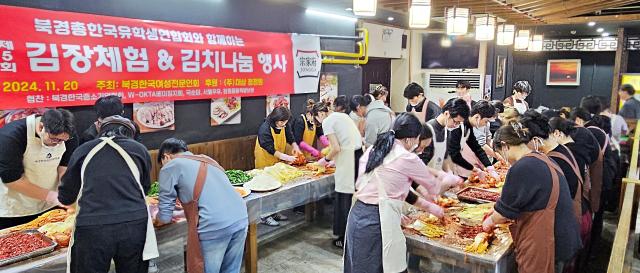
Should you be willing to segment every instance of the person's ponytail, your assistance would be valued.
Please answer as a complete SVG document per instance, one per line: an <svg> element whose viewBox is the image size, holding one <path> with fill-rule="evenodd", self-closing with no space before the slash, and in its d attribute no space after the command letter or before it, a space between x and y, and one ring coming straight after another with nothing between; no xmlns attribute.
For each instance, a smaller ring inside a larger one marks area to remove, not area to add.
<svg viewBox="0 0 640 273"><path fill-rule="evenodd" d="M365 173L368 173L372 171L383 163L384 159L390 152L395 142L395 134L393 130L378 135L377 139L370 153L366 166Z"/></svg>

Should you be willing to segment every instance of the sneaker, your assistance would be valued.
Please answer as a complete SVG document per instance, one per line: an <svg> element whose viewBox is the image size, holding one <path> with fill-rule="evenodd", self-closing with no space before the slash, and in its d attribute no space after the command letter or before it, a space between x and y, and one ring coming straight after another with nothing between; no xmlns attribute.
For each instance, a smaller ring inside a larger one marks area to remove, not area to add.
<svg viewBox="0 0 640 273"><path fill-rule="evenodd" d="M262 220L262 224L264 224L270 226L278 226L281 224L275 220L272 216L268 216L270 217L264 218Z"/></svg>
<svg viewBox="0 0 640 273"><path fill-rule="evenodd" d="M289 218L286 216L280 213L275 213L277 214L272 215L273 219L277 221L287 221Z"/></svg>

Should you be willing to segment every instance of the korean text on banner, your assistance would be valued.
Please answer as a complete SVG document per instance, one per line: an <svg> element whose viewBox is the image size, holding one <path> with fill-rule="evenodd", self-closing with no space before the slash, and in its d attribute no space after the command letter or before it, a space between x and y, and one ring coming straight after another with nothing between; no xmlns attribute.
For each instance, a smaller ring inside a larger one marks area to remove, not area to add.
<svg viewBox="0 0 640 273"><path fill-rule="evenodd" d="M273 94L289 94L295 92L296 71L291 34L262 32L124 18L16 7L0 5L0 15L7 24L0 28L0 109L91 105L98 97L108 95L120 95L126 103L141 102L204 99L227 97L262 96ZM304 60L305 68L309 62L321 63L319 54L316 60ZM319 52L319 40L316 47Z"/></svg>

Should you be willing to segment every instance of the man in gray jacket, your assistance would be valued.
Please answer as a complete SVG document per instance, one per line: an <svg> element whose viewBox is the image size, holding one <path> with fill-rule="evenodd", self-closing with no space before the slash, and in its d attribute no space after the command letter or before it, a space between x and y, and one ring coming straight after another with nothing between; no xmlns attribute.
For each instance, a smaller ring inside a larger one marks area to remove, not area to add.
<svg viewBox="0 0 640 273"><path fill-rule="evenodd" d="M371 94L374 99L367 107L366 121L365 126L365 143L367 147L372 146L375 142L379 134L384 133L390 130L395 116L394 112L384 104L389 93L384 86L380 85Z"/></svg>

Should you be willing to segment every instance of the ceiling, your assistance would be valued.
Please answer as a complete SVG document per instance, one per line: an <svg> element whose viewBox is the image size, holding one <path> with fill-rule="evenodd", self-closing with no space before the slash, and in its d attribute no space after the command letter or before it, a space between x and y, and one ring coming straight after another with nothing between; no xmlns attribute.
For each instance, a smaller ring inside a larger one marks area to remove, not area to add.
<svg viewBox="0 0 640 273"><path fill-rule="evenodd" d="M471 14L482 14L489 13L497 16L511 23L523 25L546 24L566 24L585 23L590 21L609 22L618 22L640 20L640 0L610 0L606 1L596 0L459 0L455 1L449 0L432 0L432 17L443 17L445 7L457 6L471 9ZM378 0L378 6L396 11L406 13L408 9L410 0Z"/></svg>

